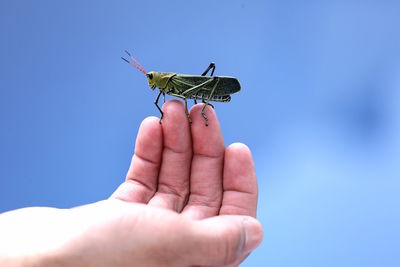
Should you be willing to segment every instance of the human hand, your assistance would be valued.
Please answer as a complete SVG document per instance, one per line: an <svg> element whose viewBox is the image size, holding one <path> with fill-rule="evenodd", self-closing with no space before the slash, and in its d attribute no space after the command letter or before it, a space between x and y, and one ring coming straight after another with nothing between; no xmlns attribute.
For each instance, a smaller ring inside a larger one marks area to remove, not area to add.
<svg viewBox="0 0 400 267"><path fill-rule="evenodd" d="M224 234L218 232L214 233L220 240L214 242L222 242L221 246L229 246L215 248L210 242L210 250L216 250L208 254L200 255L206 262L187 262L191 264L222 265L229 263L238 264L245 258L248 253L258 245L262 237L261 227L256 221L249 218L231 216L238 215L256 217L257 201L258 196L257 183L254 166L250 151L245 145L237 143L225 148L221 130L214 110L210 108L206 109L210 124L206 128L201 113L202 104L195 105L190 112L193 124L189 125L182 102L176 101L169 101L163 106L164 116L161 126L157 118L151 117L143 121L138 134L134 155L125 181L112 196L128 202L147 204L150 207L161 207L179 213L178 218L200 221L212 225L223 219L227 228ZM240 238L234 236L240 232L227 230L241 219L254 224L252 243L245 248ZM203 235L206 240L211 229L203 228ZM166 228L173 230L175 226L172 224ZM191 249L196 250L196 246Z"/></svg>
<svg viewBox="0 0 400 267"><path fill-rule="evenodd" d="M214 111L210 108L206 109L210 124L207 128L200 112L202 104L194 106L191 111L193 123L189 126L182 102L170 101L163 106L164 116L161 126L156 118L148 118L143 121L138 134L134 155L126 180L108 200L68 210L59 210L47 208L28 208L0 215L0 262L17 266L96 266L227 266L238 265L262 241L262 226L255 220L257 199L257 184L253 163L249 149L241 144L234 144L225 149L219 125Z"/></svg>

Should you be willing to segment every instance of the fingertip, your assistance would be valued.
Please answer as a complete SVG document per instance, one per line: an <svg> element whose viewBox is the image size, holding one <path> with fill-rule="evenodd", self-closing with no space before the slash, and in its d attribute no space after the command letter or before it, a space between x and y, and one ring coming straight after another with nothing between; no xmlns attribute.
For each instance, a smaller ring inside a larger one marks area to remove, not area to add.
<svg viewBox="0 0 400 267"><path fill-rule="evenodd" d="M156 122L158 122L156 121L160 119L154 116L148 116L150 117L146 117L142 122L142 124L152 123Z"/></svg>
<svg viewBox="0 0 400 267"><path fill-rule="evenodd" d="M181 112L181 110L184 110L184 105L181 101L177 100L169 100L163 104L162 108L163 112L164 112L168 113L178 111L176 112Z"/></svg>
<svg viewBox="0 0 400 267"><path fill-rule="evenodd" d="M189 113L193 120L193 126L196 124L203 126L205 126L206 122L205 118L203 117L202 112L203 109L205 104L203 103L199 103L195 105L190 109ZM215 128L215 127L219 128L219 124L215 110L210 106L208 104L207 106L204 110L205 115L208 119L208 128Z"/></svg>
<svg viewBox="0 0 400 267"><path fill-rule="evenodd" d="M145 145L152 144L154 145L156 140L160 140L162 143L162 129L159 123L159 119L157 117L151 116L146 118L142 121L142 122L139 128L139 130L136 142L136 146L140 146L143 142Z"/></svg>
<svg viewBox="0 0 400 267"><path fill-rule="evenodd" d="M185 110L184 103L180 101L176 100L169 100L162 106L163 114L162 122L161 124L163 129L166 134L171 136L174 140L179 140L179 135L182 133L189 133L189 124L187 116ZM183 131L184 128L187 128L187 130ZM187 137L186 136L184 140L186 141Z"/></svg>
<svg viewBox="0 0 400 267"><path fill-rule="evenodd" d="M234 143L233 143L226 148L225 154L227 158L234 159L234 161L239 162L237 163L241 162L243 164L248 164L253 168L254 168L254 164L252 154L250 148L246 145L242 143L238 142Z"/></svg>
<svg viewBox="0 0 400 267"><path fill-rule="evenodd" d="M146 117L141 123L140 128L150 129L157 130L161 129L160 123L159 122L159 118L158 118L154 116L148 116L150 117Z"/></svg>
<svg viewBox="0 0 400 267"><path fill-rule="evenodd" d="M242 225L244 229L246 237L244 247L242 251L242 254L247 254L254 250L255 248L259 246L263 238L263 231L262 226L260 222L254 218L249 216L247 216L243 218Z"/></svg>
<svg viewBox="0 0 400 267"><path fill-rule="evenodd" d="M197 112L202 110L205 104L206 103L200 103L193 105L190 111L191 112ZM216 114L214 108L213 108L209 105L208 104L205 110L206 113L207 111L210 115L212 114Z"/></svg>
<svg viewBox="0 0 400 267"><path fill-rule="evenodd" d="M144 119L140 125L136 140L135 147L135 154L140 157L155 162L159 162L160 160L163 141L162 135L162 129L158 121L159 119L153 116L151 116Z"/></svg>
<svg viewBox="0 0 400 267"><path fill-rule="evenodd" d="M245 144L238 142L236 142L231 144L227 147L227 151L236 153L237 152L244 153L248 155L251 155L251 152L249 147Z"/></svg>

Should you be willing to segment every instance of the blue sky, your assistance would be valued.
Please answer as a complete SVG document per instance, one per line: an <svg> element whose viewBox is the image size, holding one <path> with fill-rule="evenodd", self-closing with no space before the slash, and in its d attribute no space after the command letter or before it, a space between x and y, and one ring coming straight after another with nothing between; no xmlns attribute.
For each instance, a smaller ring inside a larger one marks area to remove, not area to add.
<svg viewBox="0 0 400 267"><path fill-rule="evenodd" d="M134 147L136 133L142 118L159 114L153 104L156 94L149 89L142 74L131 68L120 59L125 49L131 50L147 70L201 73L211 61L216 62L216 75L236 76L242 84L242 92L233 95L230 104L215 104L227 144L238 141L248 144L253 151L259 182L259 218L263 224L265 233L264 243L242 266L400 266L398 252L400 236L400 63L400 4L395 1L303 1L150 1L115 1L111 4L101 1L0 1L0 189L0 211L36 205L70 207L107 198L124 178Z"/></svg>

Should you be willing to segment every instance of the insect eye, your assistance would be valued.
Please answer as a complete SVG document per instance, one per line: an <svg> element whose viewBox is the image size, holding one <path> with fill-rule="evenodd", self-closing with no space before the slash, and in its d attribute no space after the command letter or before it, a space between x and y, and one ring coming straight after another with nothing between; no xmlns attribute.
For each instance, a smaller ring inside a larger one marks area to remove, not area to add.
<svg viewBox="0 0 400 267"><path fill-rule="evenodd" d="M153 74L149 73L151 74L148 74L149 79L152 79L153 78Z"/></svg>

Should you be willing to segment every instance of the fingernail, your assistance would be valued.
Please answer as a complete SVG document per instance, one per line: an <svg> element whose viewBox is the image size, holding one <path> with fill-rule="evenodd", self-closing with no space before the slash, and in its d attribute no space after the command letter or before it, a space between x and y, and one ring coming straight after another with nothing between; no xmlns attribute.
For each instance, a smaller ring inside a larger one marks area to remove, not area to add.
<svg viewBox="0 0 400 267"><path fill-rule="evenodd" d="M243 226L245 231L245 244L243 249L243 253L248 253L255 249L261 242L262 241L263 233L262 228L260 224L256 219L250 218L245 218L242 223Z"/></svg>

